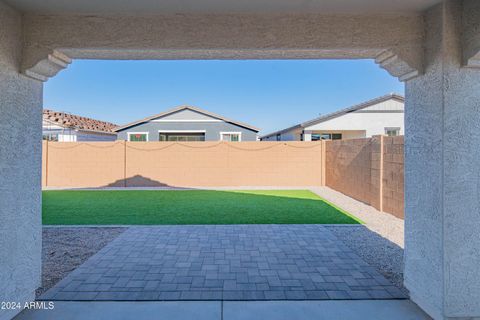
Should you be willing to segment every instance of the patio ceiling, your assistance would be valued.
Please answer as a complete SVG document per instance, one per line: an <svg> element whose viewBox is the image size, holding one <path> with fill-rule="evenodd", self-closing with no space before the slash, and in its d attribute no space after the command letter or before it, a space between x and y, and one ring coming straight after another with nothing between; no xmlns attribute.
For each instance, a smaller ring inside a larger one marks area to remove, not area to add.
<svg viewBox="0 0 480 320"><path fill-rule="evenodd" d="M347 0L245 0L241 1L235 0L108 0L95 0L50 0L46 1L30 0L7 0L6 2L21 11L48 14L68 13L73 14L149 14L172 13L266 13L274 12L281 13L390 13L415 13L420 12L442 1L440 0Z"/></svg>

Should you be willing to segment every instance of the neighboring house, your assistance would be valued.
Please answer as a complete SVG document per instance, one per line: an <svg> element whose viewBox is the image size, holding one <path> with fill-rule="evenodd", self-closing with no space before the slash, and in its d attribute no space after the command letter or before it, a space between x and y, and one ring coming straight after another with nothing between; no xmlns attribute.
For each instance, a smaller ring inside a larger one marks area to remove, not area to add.
<svg viewBox="0 0 480 320"><path fill-rule="evenodd" d="M117 128L118 139L130 141L232 141L256 141L259 129L247 124L225 118L219 115L191 106L182 106L139 120Z"/></svg>
<svg viewBox="0 0 480 320"><path fill-rule="evenodd" d="M43 139L47 140L63 142L88 141L112 141L116 140L116 133L113 131L117 125L110 123L67 113L44 109L43 112L43 121L42 125L43 135Z"/></svg>
<svg viewBox="0 0 480 320"><path fill-rule="evenodd" d="M330 114L324 115L309 121L259 137L263 141L290 141L294 140L305 141L312 141L330 139L349 139L370 137L374 135L384 135L395 136L404 134L404 98L396 94L389 94Z"/></svg>

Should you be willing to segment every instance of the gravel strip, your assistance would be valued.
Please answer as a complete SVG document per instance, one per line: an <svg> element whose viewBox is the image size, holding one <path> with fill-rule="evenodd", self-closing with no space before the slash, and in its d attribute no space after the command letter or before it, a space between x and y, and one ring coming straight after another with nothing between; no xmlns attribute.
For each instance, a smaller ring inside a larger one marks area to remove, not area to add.
<svg viewBox="0 0 480 320"><path fill-rule="evenodd" d="M404 249L404 220L398 218L390 214L381 212L368 205L327 187L317 187L309 189L321 197L331 202L362 220L367 228L396 244L400 247Z"/></svg>
<svg viewBox="0 0 480 320"><path fill-rule="evenodd" d="M127 229L128 228L97 227L93 228L63 227L43 227L43 231L42 238L43 242L42 257L42 287L38 288L36 292L37 297L60 281L69 273L75 269L93 255Z"/></svg>
<svg viewBox="0 0 480 320"><path fill-rule="evenodd" d="M341 240L367 263L374 267L404 293L408 296L408 291L403 285L403 248L374 232L364 226L334 226L330 225L326 226L337 238Z"/></svg>
<svg viewBox="0 0 480 320"><path fill-rule="evenodd" d="M326 227L368 263L373 266L383 275L404 292L408 296L408 291L403 285L403 278L404 226L404 220L397 218L390 214L381 212L372 207L327 187L316 187L310 189L314 192L325 199L361 219L365 224L361 226L339 226L331 225Z"/></svg>

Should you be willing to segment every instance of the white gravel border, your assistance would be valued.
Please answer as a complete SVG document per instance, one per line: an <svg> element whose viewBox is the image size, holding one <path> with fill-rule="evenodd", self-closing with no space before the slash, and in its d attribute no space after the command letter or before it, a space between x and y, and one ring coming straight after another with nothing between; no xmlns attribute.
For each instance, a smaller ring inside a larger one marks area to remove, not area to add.
<svg viewBox="0 0 480 320"><path fill-rule="evenodd" d="M362 225L326 225L327 228L368 263L373 266L388 279L404 292L408 296L408 290L403 286L404 252L404 220L398 218L387 213L381 212L372 207L327 187L316 187L309 189L321 197L359 218L366 224Z"/></svg>
<svg viewBox="0 0 480 320"><path fill-rule="evenodd" d="M370 206L345 195L328 187L315 187L309 189L326 200L334 204L362 220L365 223L364 226L399 246L399 247L404 248L404 220L398 218L388 213L381 212Z"/></svg>

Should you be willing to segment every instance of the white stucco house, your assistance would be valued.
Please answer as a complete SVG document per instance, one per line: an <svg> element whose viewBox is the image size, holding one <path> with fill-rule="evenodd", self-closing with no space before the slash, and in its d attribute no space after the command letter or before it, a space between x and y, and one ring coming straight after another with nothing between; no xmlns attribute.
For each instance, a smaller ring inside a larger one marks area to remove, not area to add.
<svg viewBox="0 0 480 320"><path fill-rule="evenodd" d="M319 117L260 137L261 141L305 141L349 139L370 137L374 135L384 135L395 136L404 134L404 98L397 94L392 93L328 114Z"/></svg>
<svg viewBox="0 0 480 320"><path fill-rule="evenodd" d="M42 133L43 139L46 140L64 142L97 141L115 141L118 135L113 131L117 126L112 123L93 119L68 113L45 109L43 110Z"/></svg>

